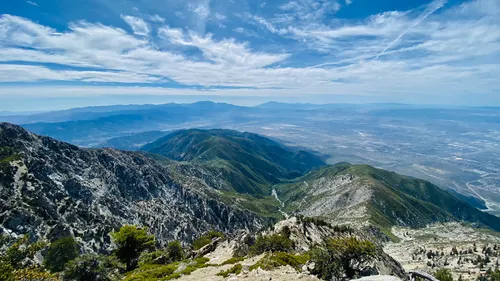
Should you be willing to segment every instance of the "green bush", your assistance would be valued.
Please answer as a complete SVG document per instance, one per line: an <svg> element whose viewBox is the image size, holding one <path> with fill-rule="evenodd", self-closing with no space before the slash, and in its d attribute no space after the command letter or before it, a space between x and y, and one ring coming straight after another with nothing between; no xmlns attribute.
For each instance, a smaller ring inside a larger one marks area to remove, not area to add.
<svg viewBox="0 0 500 281"><path fill-rule="evenodd" d="M25 259L32 260L37 252L41 250L46 247L46 243L41 241L33 243L30 242L28 236L26 235L16 240L10 247L8 247L3 258L6 262L10 264L14 269L19 269L24 267L23 262Z"/></svg>
<svg viewBox="0 0 500 281"><path fill-rule="evenodd" d="M13 273L14 269L11 264L7 261L2 259L0 259L0 281L9 281L13 280L14 275Z"/></svg>
<svg viewBox="0 0 500 281"><path fill-rule="evenodd" d="M288 252L292 250L294 246L292 240L283 235L277 234L266 236L259 235L256 240L254 245L250 247L250 252L255 255L257 255L266 252Z"/></svg>
<svg viewBox="0 0 500 281"><path fill-rule="evenodd" d="M139 228L135 226L130 225L122 226L118 232L113 232L110 234L114 242L117 246L116 255L122 262L126 264L127 271L132 270L137 267L138 259L141 253L147 250L153 250L155 247L155 239L154 235L149 235L146 228Z"/></svg>
<svg viewBox="0 0 500 281"><path fill-rule="evenodd" d="M63 237L54 242L50 245L46 256L44 261L44 265L49 271L54 272L60 272L64 270L66 263L76 258L79 253L79 249L77 243L73 237Z"/></svg>
<svg viewBox="0 0 500 281"><path fill-rule="evenodd" d="M180 242L178 241L171 241L167 246L167 250L168 258L173 262L182 260L184 257L184 251Z"/></svg>
<svg viewBox="0 0 500 281"><path fill-rule="evenodd" d="M37 267L30 267L32 268L28 268L18 269L14 271L14 275L12 280L19 281L60 281L60 279L56 276L45 271L41 268Z"/></svg>
<svg viewBox="0 0 500 281"><path fill-rule="evenodd" d="M441 281L453 281L453 278L450 270L448 269L440 269L436 271L435 275L436 279L440 280Z"/></svg>
<svg viewBox="0 0 500 281"><path fill-rule="evenodd" d="M178 262L166 265L144 265L129 273L123 281L147 281L168 280L175 279L180 277L180 273L175 273L179 266Z"/></svg>
<svg viewBox="0 0 500 281"><path fill-rule="evenodd" d="M196 251L197 250L207 245L215 238L219 238L224 239L224 233L212 230L204 234L197 239L193 242L193 247Z"/></svg>
<svg viewBox="0 0 500 281"><path fill-rule="evenodd" d="M146 252L142 252L138 259L138 265L141 266L149 264L154 264L169 263L167 262L163 262L158 260L159 258L164 257L166 261L168 258L168 254L163 250L155 250L157 251Z"/></svg>
<svg viewBox="0 0 500 281"><path fill-rule="evenodd" d="M68 262L63 273L63 280L74 281L86 281L90 280L97 281L109 281L116 280L120 269L120 264L111 257L105 257L94 254L86 254Z"/></svg>
<svg viewBox="0 0 500 281"><path fill-rule="evenodd" d="M284 252L277 252L266 255L255 264L250 267L250 271L259 268L266 270L272 270L279 267L289 265L299 272L301 271L303 266L309 261L309 254L300 255L296 255Z"/></svg>
<svg viewBox="0 0 500 281"><path fill-rule="evenodd" d="M315 263L315 267L312 272L323 279L329 280L335 277L340 277L344 274L349 278L353 278L358 273L356 269L352 267L352 264L358 264L370 261L376 255L376 249L374 244L368 241L359 240L354 237L347 238L337 238L331 239L322 247L316 248L311 251L311 260Z"/></svg>
<svg viewBox="0 0 500 281"><path fill-rule="evenodd" d="M220 264L220 266L230 264L234 264L242 261L246 259L243 257L232 257Z"/></svg>
<svg viewBox="0 0 500 281"><path fill-rule="evenodd" d="M241 273L242 269L243 268L241 264L237 264L235 265L229 269L225 271L221 271L215 275L220 276L227 278L230 274L239 275L237 274Z"/></svg>
<svg viewBox="0 0 500 281"><path fill-rule="evenodd" d="M190 262L183 271L179 272L183 275L188 275L195 271L195 270L209 266L207 263L208 263L210 259L205 257L199 257Z"/></svg>

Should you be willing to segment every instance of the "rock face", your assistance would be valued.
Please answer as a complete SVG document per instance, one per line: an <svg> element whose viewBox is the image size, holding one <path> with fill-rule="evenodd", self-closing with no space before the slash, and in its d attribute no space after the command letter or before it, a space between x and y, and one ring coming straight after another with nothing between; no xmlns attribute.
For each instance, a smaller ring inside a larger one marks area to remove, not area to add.
<svg viewBox="0 0 500 281"><path fill-rule="evenodd" d="M370 234L363 230L345 229L336 228L320 220L313 220L305 218L292 217L279 222L272 228L263 234L265 235L274 234L281 234L285 228L290 234L290 238L293 242L297 251L307 252L313 247L321 244L331 238L336 237L342 237L355 236L363 240L373 240ZM400 263L395 260L384 252L381 246L376 246L376 254L373 260L366 264L357 265L368 275L391 275L405 278L405 273Z"/></svg>
<svg viewBox="0 0 500 281"><path fill-rule="evenodd" d="M45 238L50 240L73 233L86 250L105 250L110 244L109 232L124 224L135 224L147 226L154 232L161 244L171 239L181 239L189 242L202 232L212 228L230 233L237 229L255 230L261 226L262 220L249 212L243 210L228 200L222 200L218 192L209 185L217 184L217 178L212 178L208 181L195 175L206 175L199 167L190 167L177 168L174 163L167 165L138 153L121 151L110 149L82 149L72 145L30 133L20 127L6 123L0 123L0 231L13 236L28 234L34 238Z"/></svg>
<svg viewBox="0 0 500 281"><path fill-rule="evenodd" d="M278 196L284 203L284 211L290 214L298 213L310 217L324 217L336 224L350 223L357 226L373 224L386 228L393 226L401 226L421 228L429 224L440 222L463 221L482 227L487 227L500 232L500 218L483 212L449 192L438 187L429 182L401 175L366 165L352 165L344 162L334 165L315 170L300 178L294 180L294 182L275 186Z"/></svg>

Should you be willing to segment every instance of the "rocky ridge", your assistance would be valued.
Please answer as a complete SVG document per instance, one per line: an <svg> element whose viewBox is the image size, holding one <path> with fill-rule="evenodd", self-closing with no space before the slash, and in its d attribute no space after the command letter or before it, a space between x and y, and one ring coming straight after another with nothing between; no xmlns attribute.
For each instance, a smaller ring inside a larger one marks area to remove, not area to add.
<svg viewBox="0 0 500 281"><path fill-rule="evenodd" d="M178 168L155 161L139 153L120 151L112 149L84 149L46 137L41 137L26 131L20 127L6 123L0 123L0 231L13 236L28 234L35 239L45 238L49 240L72 234L88 250L99 250L106 249L110 245L109 232L124 224L135 224L149 227L161 243L177 238L188 242L204 231L213 228L230 233L236 229L257 230L263 223L262 219L230 202L221 200L218 191L208 185L217 183L216 178L209 181L195 174L205 174L196 167L196 173L186 167Z"/></svg>

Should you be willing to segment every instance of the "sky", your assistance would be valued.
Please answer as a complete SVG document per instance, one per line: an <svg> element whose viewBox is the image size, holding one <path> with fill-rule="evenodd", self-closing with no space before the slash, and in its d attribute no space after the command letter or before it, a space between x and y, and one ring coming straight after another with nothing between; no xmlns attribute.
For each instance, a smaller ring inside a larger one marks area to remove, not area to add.
<svg viewBox="0 0 500 281"><path fill-rule="evenodd" d="M293 102L334 103L394 102L424 104L476 105L500 105L500 0L461 1L457 0L376 0L103 0L2 0L0 4L0 111L33 111L92 105L208 100L225 101L237 104L255 104L271 100Z"/></svg>

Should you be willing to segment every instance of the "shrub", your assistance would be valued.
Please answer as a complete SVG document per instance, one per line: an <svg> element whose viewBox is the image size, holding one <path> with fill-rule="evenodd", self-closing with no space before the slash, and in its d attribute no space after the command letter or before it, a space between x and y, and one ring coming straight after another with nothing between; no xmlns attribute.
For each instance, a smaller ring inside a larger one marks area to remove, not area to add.
<svg viewBox="0 0 500 281"><path fill-rule="evenodd" d="M232 257L220 264L220 266L230 264L234 264L242 261L246 259L243 257Z"/></svg>
<svg viewBox="0 0 500 281"><path fill-rule="evenodd" d="M2 259L0 259L0 281L9 281L13 280L13 273L14 269L11 264L7 261Z"/></svg>
<svg viewBox="0 0 500 281"><path fill-rule="evenodd" d="M453 281L453 278L451 273L449 269L440 269L436 271L435 275L436 279L440 280L441 281Z"/></svg>
<svg viewBox="0 0 500 281"><path fill-rule="evenodd" d="M19 269L14 271L14 275L12 280L27 281L59 281L60 279L56 276L44 271L40 268L25 268L23 269Z"/></svg>
<svg viewBox="0 0 500 281"><path fill-rule="evenodd" d="M215 275L220 276L227 278L230 274L239 275L237 274L241 273L242 269L243 268L241 264L237 264L235 265L229 269L225 271L221 271Z"/></svg>
<svg viewBox="0 0 500 281"><path fill-rule="evenodd" d="M118 232L113 232L110 234L114 242L117 246L116 255L122 262L126 264L127 270L128 271L132 270L137 267L138 259L140 255L143 251L155 249L155 239L154 235L149 235L147 232L147 228L139 228L135 226L130 225L126 225L122 226Z"/></svg>
<svg viewBox="0 0 500 281"><path fill-rule="evenodd" d="M126 281L136 281L155 280L153 281L160 280L167 280L174 279L180 277L180 273L174 273L178 269L179 263L173 263L166 265L144 265L133 271L123 280Z"/></svg>
<svg viewBox="0 0 500 281"><path fill-rule="evenodd" d="M361 264L369 261L376 255L376 249L374 244L368 241L361 241L354 237L350 237L348 238L338 238L330 239L323 248L317 248L311 251L311 260L315 262L315 267L312 273L319 275L321 278L329 280L334 277L338 277L344 272L348 278L353 278L358 273L356 269L352 267L352 264Z"/></svg>
<svg viewBox="0 0 500 281"><path fill-rule="evenodd" d="M26 265L22 263L26 260L31 261L34 257L36 253L41 250L46 246L46 242L40 242L30 243L28 236L26 235L16 240L5 252L5 255L3 259L8 263L15 269L20 269Z"/></svg>
<svg viewBox="0 0 500 281"><path fill-rule="evenodd" d="M180 272L183 275L188 275L195 271L195 270L209 266L207 263L208 263L210 259L205 257L201 257L197 258L188 264L184 270Z"/></svg>
<svg viewBox="0 0 500 281"><path fill-rule="evenodd" d="M207 245L215 238L219 238L224 239L224 233L212 230L204 234L197 239L193 242L193 247L196 251L197 250Z"/></svg>
<svg viewBox="0 0 500 281"><path fill-rule="evenodd" d="M180 242L178 241L171 241L167 246L167 250L168 258L172 261L179 261L183 259L184 257L184 251Z"/></svg>
<svg viewBox="0 0 500 281"><path fill-rule="evenodd" d="M273 252L290 252L293 248L293 241L286 237L282 235L278 234L272 234L274 235L265 236L259 235L256 240L254 245L252 246L250 250L252 254L257 255L268 251Z"/></svg>
<svg viewBox="0 0 500 281"><path fill-rule="evenodd" d="M49 271L54 272L59 272L63 271L65 266L67 262L74 259L78 256L79 252L78 245L73 237L63 237L54 242L50 245L46 256L44 261L44 265Z"/></svg>
<svg viewBox="0 0 500 281"><path fill-rule="evenodd" d="M299 272L302 270L302 266L306 264L309 259L309 255L306 254L302 255L294 255L289 253L281 252L277 252L270 254L268 254L261 259L255 264L250 267L250 271L259 268L266 270L272 270L279 267L289 265Z"/></svg>
<svg viewBox="0 0 500 281"><path fill-rule="evenodd" d="M97 281L108 281L115 280L119 271L119 263L111 257L104 257L99 255L93 254L85 254L67 263L67 264L63 273L63 280L80 281L86 281L90 280Z"/></svg>
<svg viewBox="0 0 500 281"><path fill-rule="evenodd" d="M168 257L167 258L168 254L165 251L161 250L155 250L157 251L145 252L141 253L141 254L138 259L138 265L141 266L149 264L165 264ZM161 261L158 259L162 257L165 257L165 261Z"/></svg>

